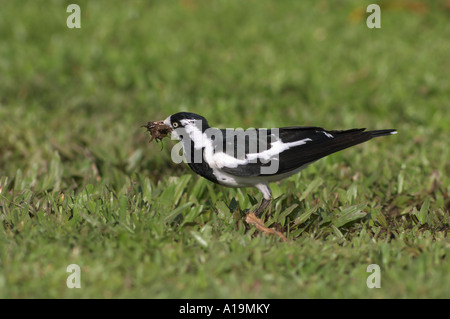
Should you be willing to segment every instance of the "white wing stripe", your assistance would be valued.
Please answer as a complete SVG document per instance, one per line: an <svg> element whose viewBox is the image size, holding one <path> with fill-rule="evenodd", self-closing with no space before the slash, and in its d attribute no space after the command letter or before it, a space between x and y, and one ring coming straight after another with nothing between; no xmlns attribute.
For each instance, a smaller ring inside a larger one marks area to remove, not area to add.
<svg viewBox="0 0 450 319"><path fill-rule="evenodd" d="M240 165L245 165L252 161L259 159L266 161L273 160L278 160L278 155L283 152L293 147L303 145L312 140L310 138L306 138L295 142L283 143L281 140L271 143L271 148L262 152L256 153L251 153L246 155L246 159L238 159L234 157L223 152L216 152L213 156L214 162L218 168L226 167L231 168L235 168Z"/></svg>

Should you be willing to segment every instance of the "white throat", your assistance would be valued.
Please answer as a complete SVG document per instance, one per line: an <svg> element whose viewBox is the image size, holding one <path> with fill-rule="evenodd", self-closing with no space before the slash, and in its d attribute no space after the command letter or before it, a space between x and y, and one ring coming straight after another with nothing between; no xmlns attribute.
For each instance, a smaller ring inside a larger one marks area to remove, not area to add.
<svg viewBox="0 0 450 319"><path fill-rule="evenodd" d="M186 135L188 135L190 140L194 143L194 148L196 149L200 149L204 148L207 141L207 139L206 135L202 131L201 125L201 121L189 120L181 120L181 124L185 127L180 130L184 130Z"/></svg>

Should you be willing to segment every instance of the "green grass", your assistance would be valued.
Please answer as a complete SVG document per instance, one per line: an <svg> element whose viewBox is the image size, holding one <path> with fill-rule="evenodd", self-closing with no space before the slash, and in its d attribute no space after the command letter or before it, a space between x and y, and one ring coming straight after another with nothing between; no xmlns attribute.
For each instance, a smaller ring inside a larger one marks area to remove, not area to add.
<svg viewBox="0 0 450 319"><path fill-rule="evenodd" d="M136 1L80 1L82 29L66 28L66 1L3 1L0 13L0 298L170 298L304 298L317 297L389 298L450 298L449 252L450 156L448 147L450 103L449 13L443 1L423 1L422 10L406 4L395 7L382 6L382 29L372 30L365 26L365 7L374 1ZM274 201L266 223L283 231L290 240L286 244L256 231L244 223L245 213L256 206L261 197L257 190L223 188L194 175L185 164L175 165L169 157L173 141L148 144L149 137L140 126L182 110L201 113L216 127L273 127L299 125L312 125L335 129L366 127L371 129L398 128L398 135L377 139L319 161L301 173L273 186ZM66 284L68 264L81 266L81 289L68 289ZM378 264L381 268L381 288L367 289L367 265Z"/></svg>

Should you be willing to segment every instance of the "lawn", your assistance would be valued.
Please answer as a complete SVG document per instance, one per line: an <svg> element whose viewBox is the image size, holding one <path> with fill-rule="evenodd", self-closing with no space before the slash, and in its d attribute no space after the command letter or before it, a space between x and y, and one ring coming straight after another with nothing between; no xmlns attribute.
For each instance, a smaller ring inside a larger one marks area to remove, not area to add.
<svg viewBox="0 0 450 319"><path fill-rule="evenodd" d="M81 9L81 29L66 27L68 1L2 1L0 18L0 298L450 298L449 238L450 182L450 80L450 9L447 1L268 1L264 0L76 1ZM324 158L295 176L271 186L275 200L265 216L267 226L275 227L287 235L288 243L260 233L245 223L245 213L256 208L261 197L257 190L223 188L197 176L184 164L174 164L170 158L175 141L149 142L149 136L141 126L151 120L160 120L181 110L203 114L212 126L224 128L241 127L321 126L331 130L364 127L371 129L397 128L399 134L380 138ZM371 3L381 4L381 29L368 29L366 7ZM79 264L81 288L67 288L68 265ZM378 264L381 288L368 288L368 265Z"/></svg>

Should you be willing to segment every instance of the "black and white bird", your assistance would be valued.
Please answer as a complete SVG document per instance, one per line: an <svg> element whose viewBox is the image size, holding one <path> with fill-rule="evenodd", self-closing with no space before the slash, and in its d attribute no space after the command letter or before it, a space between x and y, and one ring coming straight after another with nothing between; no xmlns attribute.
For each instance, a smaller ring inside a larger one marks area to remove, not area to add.
<svg viewBox="0 0 450 319"><path fill-rule="evenodd" d="M193 113L181 112L170 116L162 121L171 131L172 139L180 140L187 163L194 172L215 183L230 187L256 187L262 194L264 198L254 214L259 217L271 202L272 196L269 184L283 179L297 173L319 159L344 149L367 141L373 138L398 133L393 129L366 131L362 129L336 130L328 130L318 127L304 127L300 126L265 129L254 129L240 130L211 128L205 118Z"/></svg>

